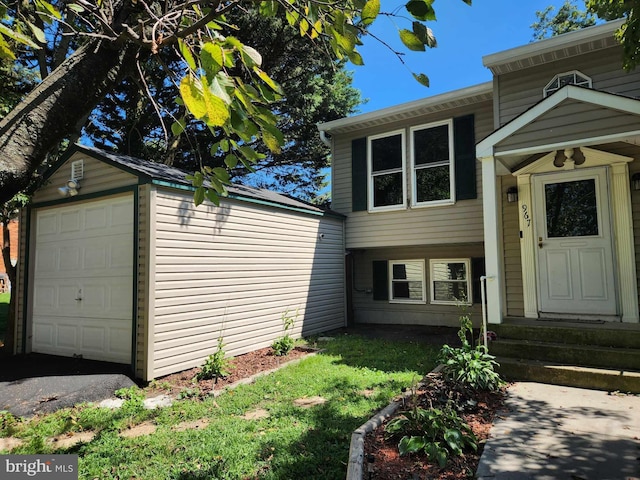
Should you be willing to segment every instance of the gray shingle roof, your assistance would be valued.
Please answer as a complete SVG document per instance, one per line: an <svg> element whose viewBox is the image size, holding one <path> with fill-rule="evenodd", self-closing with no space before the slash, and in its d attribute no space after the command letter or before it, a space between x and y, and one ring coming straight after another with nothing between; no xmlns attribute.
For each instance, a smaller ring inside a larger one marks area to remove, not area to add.
<svg viewBox="0 0 640 480"><path fill-rule="evenodd" d="M75 145L75 151L80 151L106 162L116 167L121 168L134 175L150 181L157 181L192 188L191 182L185 178L190 173L180 169L160 163L153 162L125 155L117 154L96 148L82 145ZM281 205L287 207L305 210L318 213L336 213L290 196L265 189L260 189L237 184L226 186L229 198L256 200Z"/></svg>

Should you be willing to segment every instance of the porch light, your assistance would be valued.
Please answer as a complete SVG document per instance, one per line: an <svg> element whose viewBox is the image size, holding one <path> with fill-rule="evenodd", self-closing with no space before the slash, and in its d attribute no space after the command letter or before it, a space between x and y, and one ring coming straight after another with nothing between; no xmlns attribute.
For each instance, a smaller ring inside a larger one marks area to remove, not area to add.
<svg viewBox="0 0 640 480"><path fill-rule="evenodd" d="M634 173L632 177L632 183L633 189L637 191L640 190L640 173Z"/></svg>
<svg viewBox="0 0 640 480"><path fill-rule="evenodd" d="M507 202L509 203L513 203L518 201L518 191L517 187L510 187L507 191L506 193L507 197ZM640 186L640 174L639 176L639 188Z"/></svg>

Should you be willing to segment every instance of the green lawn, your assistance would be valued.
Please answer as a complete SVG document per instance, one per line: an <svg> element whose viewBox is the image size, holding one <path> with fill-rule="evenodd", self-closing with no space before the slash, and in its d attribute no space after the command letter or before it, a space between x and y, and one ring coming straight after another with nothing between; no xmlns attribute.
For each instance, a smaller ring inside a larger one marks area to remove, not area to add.
<svg viewBox="0 0 640 480"><path fill-rule="evenodd" d="M256 383L227 392L217 398L179 400L172 407L151 411L142 410L134 400L128 401L122 409L113 411L86 406L27 421L15 422L0 418L0 437L12 435L24 440L25 444L11 452L18 454L53 453L77 453L80 457L80 478L191 479L344 479L351 433L406 387L417 381L435 366L438 348L412 343L388 342L341 335L334 340L320 344L326 351L260 379ZM58 434L83 430L99 432L93 441L63 450L57 450L47 442L47 438ZM118 435L121 430L149 419L158 426L154 434L134 438L123 438ZM182 421L204 419L210 423L205 427L177 432L171 429ZM316 396L326 399L325 403L307 409L293 405L296 399ZM268 412L268 418L248 420L242 416L258 409Z"/></svg>
<svg viewBox="0 0 640 480"><path fill-rule="evenodd" d="M4 336L5 336L9 305L10 297L10 293L0 293L0 344L4 344Z"/></svg>

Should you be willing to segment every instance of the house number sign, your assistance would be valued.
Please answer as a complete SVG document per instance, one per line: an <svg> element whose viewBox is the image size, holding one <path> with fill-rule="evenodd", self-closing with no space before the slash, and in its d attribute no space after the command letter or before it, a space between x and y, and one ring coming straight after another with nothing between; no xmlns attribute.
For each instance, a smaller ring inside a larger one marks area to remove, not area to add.
<svg viewBox="0 0 640 480"><path fill-rule="evenodd" d="M531 222L531 218L529 214L527 205L523 203L522 207L522 211L523 219L525 222L527 227L530 227Z"/></svg>

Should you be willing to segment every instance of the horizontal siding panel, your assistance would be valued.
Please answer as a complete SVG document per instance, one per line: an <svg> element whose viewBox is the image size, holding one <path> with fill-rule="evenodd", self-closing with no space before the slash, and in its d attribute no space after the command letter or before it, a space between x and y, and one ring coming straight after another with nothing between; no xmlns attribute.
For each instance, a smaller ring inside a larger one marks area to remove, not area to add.
<svg viewBox="0 0 640 480"><path fill-rule="evenodd" d="M303 332L337 328L344 325L344 245L342 220L329 217L306 214L284 209L246 203L238 200L223 199L220 207L208 206L194 207L190 195L163 189L157 193L154 319L154 377L200 365L215 350L218 336L222 333L227 355L236 355L269 345L282 334L282 314L288 309L292 315L298 307L301 313L292 332L299 337Z"/></svg>

